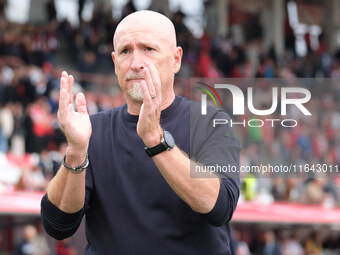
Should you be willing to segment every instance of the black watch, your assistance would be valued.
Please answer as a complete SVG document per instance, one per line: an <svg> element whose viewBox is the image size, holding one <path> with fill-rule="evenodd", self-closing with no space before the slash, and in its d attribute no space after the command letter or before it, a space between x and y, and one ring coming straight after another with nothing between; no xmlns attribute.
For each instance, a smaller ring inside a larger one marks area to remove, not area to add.
<svg viewBox="0 0 340 255"><path fill-rule="evenodd" d="M166 131L164 131L161 139L161 143L151 148L147 148L147 147L144 148L148 156L152 157L166 150L170 150L174 148L175 144L174 138L173 137L170 132Z"/></svg>

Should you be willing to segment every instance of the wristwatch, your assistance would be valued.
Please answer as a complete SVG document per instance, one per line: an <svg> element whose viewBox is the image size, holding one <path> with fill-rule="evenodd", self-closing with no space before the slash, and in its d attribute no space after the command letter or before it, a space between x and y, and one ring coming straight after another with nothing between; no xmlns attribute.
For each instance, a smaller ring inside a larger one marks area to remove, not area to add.
<svg viewBox="0 0 340 255"><path fill-rule="evenodd" d="M174 148L175 144L174 138L173 137L169 131L164 131L161 139L161 143L151 148L149 148L145 146L144 148L148 156L152 157L166 150L170 150Z"/></svg>

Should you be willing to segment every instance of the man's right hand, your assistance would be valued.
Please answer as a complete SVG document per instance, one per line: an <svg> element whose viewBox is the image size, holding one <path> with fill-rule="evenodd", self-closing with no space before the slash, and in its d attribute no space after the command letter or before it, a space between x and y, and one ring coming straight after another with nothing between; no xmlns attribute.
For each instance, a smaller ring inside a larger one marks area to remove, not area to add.
<svg viewBox="0 0 340 255"><path fill-rule="evenodd" d="M73 76L69 75L64 70L60 82L60 90L58 116L59 123L66 137L68 144L66 151L66 164L72 167L78 166L85 162L90 137L92 132L92 128L89 116L87 111L85 97L83 93L76 94L76 112L73 107L73 88L74 80ZM86 173L85 171L79 174L74 174L68 170L62 165L54 178L50 182L47 189L48 200L64 212L69 213L74 213L79 211L84 206L85 196L85 179Z"/></svg>
<svg viewBox="0 0 340 255"><path fill-rule="evenodd" d="M76 111L74 110L73 105L73 89L74 79L72 75L68 75L67 72L63 71L60 83L59 110L57 114L60 125L66 137L68 143L68 147L66 151L66 155L68 160L71 165L81 164L85 159L92 130L90 119L87 110L85 97L83 93L78 93L76 96Z"/></svg>

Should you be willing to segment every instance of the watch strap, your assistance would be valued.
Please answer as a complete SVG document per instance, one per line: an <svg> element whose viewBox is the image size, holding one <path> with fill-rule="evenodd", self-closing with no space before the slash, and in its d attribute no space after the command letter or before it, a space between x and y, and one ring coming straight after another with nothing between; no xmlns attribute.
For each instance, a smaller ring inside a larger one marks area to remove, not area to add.
<svg viewBox="0 0 340 255"><path fill-rule="evenodd" d="M151 148L149 148L145 146L144 148L148 156L152 157L168 149L163 143L161 143Z"/></svg>

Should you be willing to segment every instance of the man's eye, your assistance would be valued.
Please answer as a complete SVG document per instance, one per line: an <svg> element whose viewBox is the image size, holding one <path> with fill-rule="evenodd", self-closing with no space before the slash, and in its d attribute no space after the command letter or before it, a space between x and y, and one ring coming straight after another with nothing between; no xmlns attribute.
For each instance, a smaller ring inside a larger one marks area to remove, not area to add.
<svg viewBox="0 0 340 255"><path fill-rule="evenodd" d="M129 50L128 49L124 49L120 52L123 54L125 54L129 52Z"/></svg>
<svg viewBox="0 0 340 255"><path fill-rule="evenodd" d="M154 49L150 47L146 47L146 51L153 51Z"/></svg>

